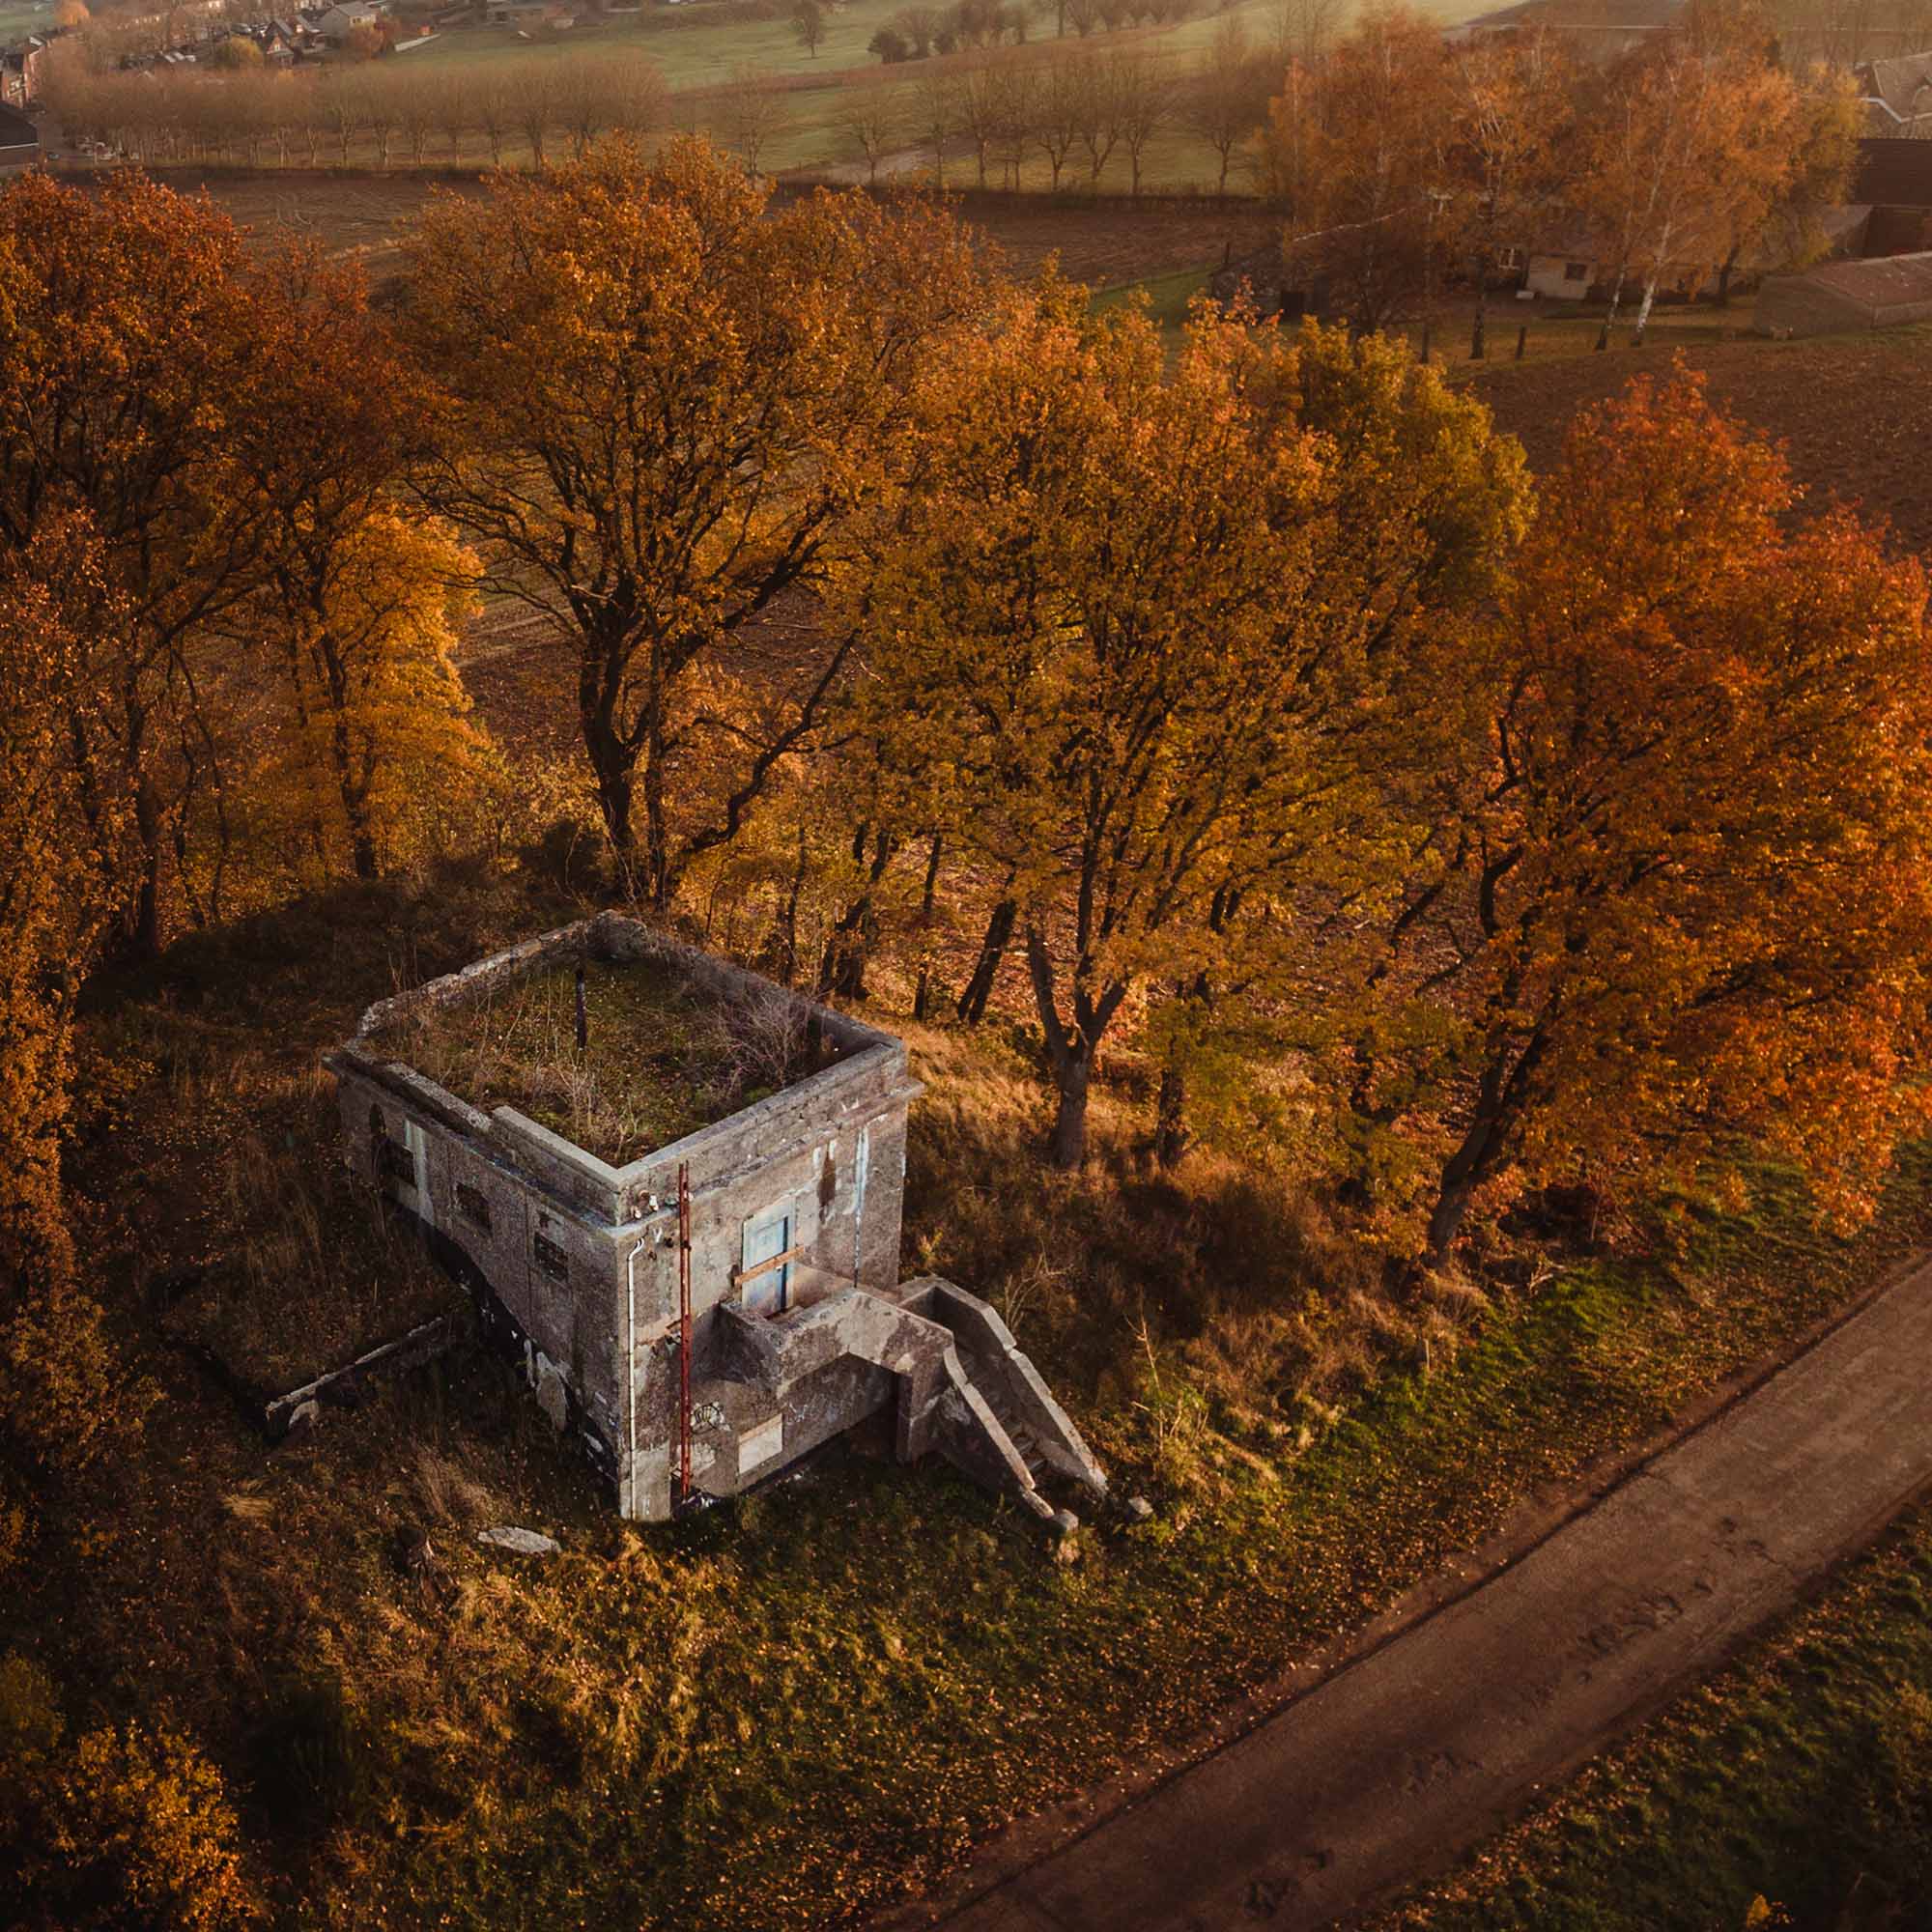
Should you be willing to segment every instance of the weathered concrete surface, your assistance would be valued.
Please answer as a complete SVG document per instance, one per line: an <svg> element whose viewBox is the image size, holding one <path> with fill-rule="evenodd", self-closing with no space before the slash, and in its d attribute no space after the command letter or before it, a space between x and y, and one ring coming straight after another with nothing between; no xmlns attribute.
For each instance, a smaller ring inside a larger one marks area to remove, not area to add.
<svg viewBox="0 0 1932 1932"><path fill-rule="evenodd" d="M1316 1927L1445 1861L1723 1657L1932 1482L1932 1267L1922 1267L1885 1290L1759 1386L1656 1457L1511 1566L1059 1848L1017 1868L993 1847L976 1895L970 1874L955 1910L903 1914L896 1923L942 1922L955 1932L1099 1932Z"/></svg>

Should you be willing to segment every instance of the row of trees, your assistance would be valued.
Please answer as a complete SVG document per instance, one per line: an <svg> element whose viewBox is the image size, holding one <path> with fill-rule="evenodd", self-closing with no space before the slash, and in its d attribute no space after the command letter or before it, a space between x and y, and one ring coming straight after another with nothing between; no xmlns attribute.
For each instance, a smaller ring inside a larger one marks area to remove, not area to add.
<svg viewBox="0 0 1932 1932"><path fill-rule="evenodd" d="M1056 1158L1077 1163L1096 1064L1126 1034L1163 1064L1162 1141L1176 1151L1202 1106L1284 1107L1392 1218L1445 1254L1473 1194L1509 1174L1626 1173L1741 1128L1779 1136L1853 1193L1915 1104L1892 1076L1923 1022L1927 721L1920 581L1846 518L1780 533L1793 495L1780 468L1681 384L1586 422L1535 516L1519 451L1395 342L1311 329L1297 342L1203 314L1172 370L1151 325L1059 284L990 286L944 215L826 195L774 212L756 185L697 144L648 165L625 146L431 212L400 336L373 321L354 281L299 255L251 267L214 215L135 182L96 201L30 181L0 202L19 300L7 312L13 390L3 529L16 596L66 599L99 715L77 732L48 686L44 834L11 848L90 867L96 931L147 951L172 919L218 918L230 851L252 837L309 866L373 873L405 853L428 800L488 767L449 660L451 599L478 587L529 606L568 662L589 794L624 890L668 920L703 892L766 909L750 944L780 970L859 997L875 946L901 944L923 959L928 1008L953 941L978 957L960 1005L973 1017L1005 952L1018 949L1057 1098ZM85 964L87 936L23 920L21 985L43 1002ZM838 901L820 957L800 943L800 897ZM319 340L355 379L318 385L301 346ZM64 1009L20 997L34 1036L57 1039Z"/></svg>
<svg viewBox="0 0 1932 1932"><path fill-rule="evenodd" d="M219 79L169 71L131 72L93 68L77 55L52 67L45 97L71 136L99 141L139 160L304 161L373 159L383 167L403 156L417 165L486 157L495 166L518 151L541 167L562 151L581 157L600 135L616 130L641 136L669 125L670 99L659 68L641 54L576 54L505 59L482 69L415 69L401 61L286 73L242 72Z"/></svg>
<svg viewBox="0 0 1932 1932"><path fill-rule="evenodd" d="M885 158L911 147L928 158L934 183L946 186L948 156L966 145L980 187L993 180L1016 189L1031 163L1043 162L1055 190L1074 177L1097 185L1109 164L1124 159L1133 194L1141 192L1150 149L1157 137L1179 128L1198 133L1217 151L1222 190L1241 142L1260 121L1267 94L1248 70L1236 70L1231 86L1228 71L1209 64L1195 73L1178 74L1157 55L1128 48L1102 53L1053 51L1042 56L981 57L936 66L905 92L879 87L855 94L841 118L847 143L874 180Z"/></svg>
<svg viewBox="0 0 1932 1932"><path fill-rule="evenodd" d="M1641 291L1635 331L1640 341L1660 288L1688 294L1715 275L1725 292L1734 267L1756 247L1780 262L1801 263L1823 251L1823 213L1846 200L1862 116L1848 75L1821 71L1795 79L1753 0L1711 0L1606 67L1578 66L1552 36L1532 32L1448 44L1435 25L1400 10L1372 13L1321 61L1291 64L1263 142L1264 180L1291 211L1286 245L1292 272L1328 287L1336 303L1366 327L1416 313L1453 272L1484 291L1504 278L1524 251L1587 255L1602 264L1611 291L1604 341L1627 294ZM1473 351L1484 353L1479 310Z"/></svg>
<svg viewBox="0 0 1932 1932"><path fill-rule="evenodd" d="M957 0L950 9L919 4L905 8L876 32L867 48L887 65L998 46L1007 40L1021 45L1030 38L1025 9L993 0ZM1196 0L1056 0L1056 36L1064 38L1069 29L1081 40L1097 31L1117 32L1136 24L1168 26L1192 16Z"/></svg>

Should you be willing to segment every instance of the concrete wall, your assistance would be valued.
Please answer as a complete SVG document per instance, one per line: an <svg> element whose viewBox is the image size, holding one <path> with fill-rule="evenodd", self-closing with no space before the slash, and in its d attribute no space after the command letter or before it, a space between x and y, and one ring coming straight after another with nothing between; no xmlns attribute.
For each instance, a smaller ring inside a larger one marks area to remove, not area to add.
<svg viewBox="0 0 1932 1932"><path fill-rule="evenodd" d="M619 1170L505 1107L486 1115L384 1053L384 1037L423 1008L480 997L512 979L587 949L609 959L667 958L722 997L787 997L767 982L610 914L532 940L367 1010L356 1037L325 1062L336 1075L346 1160L418 1218L445 1257L476 1286L547 1407L616 1477L625 1513L656 1519L668 1514L676 1414L678 1284L675 1205L679 1165L688 1167L692 1193L693 1380L714 1379L724 1363L717 1311L746 1298L737 1281L748 1225L780 1208L790 1216L791 1302L801 1305L859 1287L889 1294L897 1285L908 1104L919 1091L897 1040L823 1009L809 1008L833 1062L803 1081ZM841 1372L782 1430L786 1461L891 1400L891 1376ZM738 1482L740 1430L769 1440L769 1417L720 1400L704 1452L719 1483Z"/></svg>

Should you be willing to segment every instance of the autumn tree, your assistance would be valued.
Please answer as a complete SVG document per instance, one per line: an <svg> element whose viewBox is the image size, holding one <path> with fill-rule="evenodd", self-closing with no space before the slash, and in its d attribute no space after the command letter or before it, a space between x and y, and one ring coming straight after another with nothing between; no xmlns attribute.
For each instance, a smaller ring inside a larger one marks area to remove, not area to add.
<svg viewBox="0 0 1932 1932"><path fill-rule="evenodd" d="M931 759L947 832L1011 898L1058 1100L1051 1153L1059 1166L1082 1161L1094 1060L1126 1008L1154 981L1215 971L1229 935L1216 905L1334 885L1349 854L1375 845L1380 790L1351 762L1351 734L1392 657L1365 577L1345 567L1362 533L1346 528L1336 440L1300 422L1298 352L1271 333L1199 312L1171 373L1155 327L1137 310L1095 315L1081 295L1052 281L1011 299L989 334L955 343L922 384L919 477L889 554L867 582L868 691L906 736L910 767Z"/></svg>
<svg viewBox="0 0 1932 1932"><path fill-rule="evenodd" d="M934 186L944 192L946 151L950 141L962 126L961 89L957 77L951 72L923 72L915 90L915 119L932 157Z"/></svg>
<svg viewBox="0 0 1932 1932"><path fill-rule="evenodd" d="M1310 280L1325 282L1357 327L1374 329L1426 306L1428 289L1452 246L1452 150L1457 133L1452 70L1438 28L1411 14L1392 9L1371 13L1294 91L1278 97L1272 108L1274 146L1294 153L1300 181L1283 253L1289 267Z"/></svg>
<svg viewBox="0 0 1932 1932"><path fill-rule="evenodd" d="M105 642L126 613L109 588L99 545L82 515L43 522L25 544L0 556L0 1426L33 1457L47 1462L83 1461L116 1412L113 1363L100 1310L77 1282L62 1200L60 1157L71 1103L74 1012L81 985L128 891L126 839L132 817L114 737L121 723L112 693L121 654Z"/></svg>
<svg viewBox="0 0 1932 1932"><path fill-rule="evenodd" d="M1352 668L1345 678L1302 687L1302 726L1355 789L1356 808L1313 818L1302 863L1279 877L1217 895L1208 909L1214 949L1192 972L1157 982L1149 1031L1161 1068L1153 1149L1169 1162L1187 1145L1197 1070L1208 1067L1223 1094L1278 1081L1283 1065L1298 1064L1313 1094L1341 1083L1341 1106L1318 1109L1360 1146L1389 1147L1393 1122L1350 1071L1353 1040L1380 1023L1384 955L1370 939L1370 905L1417 873L1413 855L1438 851L1458 793L1452 778L1468 736L1472 695L1462 655L1468 633L1498 593L1529 516L1529 486L1520 446L1496 433L1486 410L1418 362L1406 340L1305 324L1293 361L1293 417L1324 450L1324 487L1310 576L1333 590L1301 618L1301 647Z"/></svg>
<svg viewBox="0 0 1932 1932"><path fill-rule="evenodd" d="M17 1652L0 1661L0 1849L23 1923L59 1925L67 1932L101 1932L133 1925L177 1928L181 1932L228 1932L262 1922L262 1901L244 1867L236 1807L218 1769L193 1741L174 1729L134 1723L97 1726L69 1741L49 1680Z"/></svg>
<svg viewBox="0 0 1932 1932"><path fill-rule="evenodd" d="M898 103L880 90L864 90L857 93L840 117L846 138L867 166L868 185L876 185L880 166L895 149L901 137Z"/></svg>
<svg viewBox="0 0 1932 1932"><path fill-rule="evenodd" d="M135 835L134 881L126 902L127 941L145 953L160 945L167 870L183 849L190 811L213 779L193 652L220 617L247 599L263 579L269 537L263 505L234 486L233 446L253 407L257 322L237 231L209 207L134 177L114 176L96 193L29 175L0 191L0 260L6 264L7 299L0 306L0 549L24 551L46 525L84 511L100 553L99 586L120 614L103 632L116 655L96 665L113 726L90 739L90 798L128 797Z"/></svg>
<svg viewBox="0 0 1932 1932"><path fill-rule="evenodd" d="M343 863L367 879L396 853L396 828L411 797L435 795L438 776L469 765L479 745L450 656L463 584L477 566L441 526L407 507L406 471L433 445L435 396L372 311L359 268L327 263L315 248L289 247L257 271L255 406L238 427L232 447L233 488L253 497L268 544L261 586L223 625L234 641L226 689L238 712L253 706L261 715L257 763L267 795L254 804L258 822L291 821L326 869ZM357 380L319 385L309 379L303 346L329 341Z"/></svg>
<svg viewBox="0 0 1932 1932"><path fill-rule="evenodd" d="M502 180L482 203L440 197L425 217L416 246L412 337L448 395L455 434L426 488L484 551L487 584L551 617L575 666L579 722L606 828L624 874L652 904L667 906L691 857L731 837L777 766L812 728L845 664L846 642L809 624L771 626L781 598L820 585L840 556L852 520L890 489L906 380L938 334L973 303L977 283L968 248L948 218L933 211L885 212L866 197L822 195L771 212L766 191L704 144L684 140L652 165L619 143L541 182ZM758 626L774 644L766 692L780 698L751 723L708 709L706 685L728 673ZM722 775L708 816L670 791L674 768L699 751Z"/></svg>
<svg viewBox="0 0 1932 1932"><path fill-rule="evenodd" d="M1108 56L1110 83L1120 139L1129 157L1131 194L1140 195L1146 156L1150 144L1172 121L1178 100L1174 85L1151 57L1136 53L1119 53Z"/></svg>
<svg viewBox="0 0 1932 1932"><path fill-rule="evenodd" d="M1725 251L1717 270L1718 302L1728 303L1732 277L1741 258L1753 246L1767 250L1784 267L1804 267L1828 252L1833 241L1825 217L1849 204L1866 115L1851 75L1817 69L1801 83L1797 104L1798 134L1794 148L1759 153L1759 160L1731 201Z"/></svg>
<svg viewBox="0 0 1932 1932"><path fill-rule="evenodd" d="M1224 18L1183 95L1183 117L1188 128L1214 152L1217 162L1216 193L1225 193L1235 153L1263 126L1268 112L1269 79L1264 63L1257 58L1238 18Z"/></svg>
<svg viewBox="0 0 1932 1932"><path fill-rule="evenodd" d="M1544 500L1483 659L1469 673L1491 696L1475 789L1451 884L1403 933L1407 971L1434 985L1456 1022L1443 1074L1442 1157L1428 1224L1428 1253L1445 1258L1477 1197L1551 1179L1644 1184L1727 1163L1741 1145L1772 1150L1804 1169L1828 1204L1847 1211L1868 1204L1899 1138L1922 1126L1932 896L1932 711L1922 572L1840 510L1788 528L1795 493L1780 456L1711 408L1698 379L1682 374L1581 416Z"/></svg>
<svg viewBox="0 0 1932 1932"><path fill-rule="evenodd" d="M988 160L1001 125L1002 111L1002 84L996 64L982 56L973 57L962 63L957 81L956 109L957 124L974 148L978 186L983 189L988 183Z"/></svg>
<svg viewBox="0 0 1932 1932"><path fill-rule="evenodd" d="M800 43L814 60L828 26L825 9L820 0L795 0L790 15L793 30Z"/></svg>
<svg viewBox="0 0 1932 1932"><path fill-rule="evenodd" d="M1702 51L1687 37L1673 35L1633 52L1618 65L1591 116L1578 193L1614 263L1610 304L1600 332L1599 348L1606 346L1632 274L1641 276L1642 294L1634 339L1641 344L1662 274L1674 269L1696 278L1724 253L1727 238L1746 210L1767 211L1799 142L1800 116L1797 91L1788 76L1754 54L1734 50Z"/></svg>
<svg viewBox="0 0 1932 1932"><path fill-rule="evenodd" d="M778 82L754 68L742 65L734 69L719 99L718 130L725 142L741 156L749 173L758 175L760 157L770 139L784 123L785 99Z"/></svg>
<svg viewBox="0 0 1932 1932"><path fill-rule="evenodd" d="M1573 74L1552 35L1530 33L1474 39L1457 48L1450 68L1455 118L1453 141L1465 180L1459 185L1469 206L1461 226L1468 237L1476 293L1470 353L1473 360L1485 357L1488 293L1500 269L1503 249L1518 245L1558 181L1557 154L1570 111Z"/></svg>

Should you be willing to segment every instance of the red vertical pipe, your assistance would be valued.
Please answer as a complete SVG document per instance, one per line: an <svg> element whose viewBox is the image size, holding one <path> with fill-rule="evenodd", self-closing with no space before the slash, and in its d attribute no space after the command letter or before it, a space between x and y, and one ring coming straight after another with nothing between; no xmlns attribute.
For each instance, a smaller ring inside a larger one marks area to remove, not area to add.
<svg viewBox="0 0 1932 1932"><path fill-rule="evenodd" d="M691 1492L691 1390L690 1368L692 1342L690 1258L692 1249L691 1229L691 1202L687 1164L681 1163L678 1171L680 1371L679 1452L679 1504L688 1503Z"/></svg>

